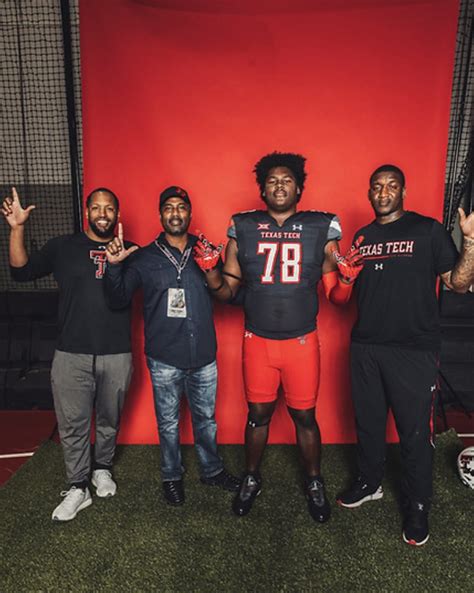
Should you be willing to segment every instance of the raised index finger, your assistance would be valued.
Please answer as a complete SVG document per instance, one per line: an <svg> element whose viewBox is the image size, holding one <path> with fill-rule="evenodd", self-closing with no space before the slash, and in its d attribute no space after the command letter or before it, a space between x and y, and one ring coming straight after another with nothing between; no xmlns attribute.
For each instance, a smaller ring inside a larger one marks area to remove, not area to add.
<svg viewBox="0 0 474 593"><path fill-rule="evenodd" d="M12 187L12 190L13 202L18 202L19 204L19 197L15 187Z"/></svg>
<svg viewBox="0 0 474 593"><path fill-rule="evenodd" d="M118 237L121 243L123 244L123 227L122 223L119 222L118 225Z"/></svg>

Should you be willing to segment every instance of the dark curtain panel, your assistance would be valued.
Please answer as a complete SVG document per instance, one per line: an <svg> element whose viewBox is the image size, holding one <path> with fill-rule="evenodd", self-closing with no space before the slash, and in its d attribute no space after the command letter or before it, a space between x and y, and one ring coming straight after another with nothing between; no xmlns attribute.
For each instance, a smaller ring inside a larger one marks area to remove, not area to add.
<svg viewBox="0 0 474 593"><path fill-rule="evenodd" d="M454 69L447 162L444 207L444 224L449 231L453 230L455 224L458 207L462 205L468 211L472 210L473 194L473 127L474 123L473 112L474 78L473 26L474 18L474 0L460 0L460 11L458 27L455 63Z"/></svg>

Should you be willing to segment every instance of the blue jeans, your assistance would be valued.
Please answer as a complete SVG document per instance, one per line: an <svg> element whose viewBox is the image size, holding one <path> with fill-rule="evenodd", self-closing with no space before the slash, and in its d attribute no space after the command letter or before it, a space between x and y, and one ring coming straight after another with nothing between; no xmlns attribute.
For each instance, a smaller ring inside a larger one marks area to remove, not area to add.
<svg viewBox="0 0 474 593"><path fill-rule="evenodd" d="M162 481L180 480L183 472L179 438L179 405L182 394L186 394L191 414L195 447L199 461L201 477L209 478L218 474L223 468L223 463L217 452L215 410L217 379L217 369L216 362L194 369L180 369L151 358L146 357L153 387L155 408L160 441Z"/></svg>

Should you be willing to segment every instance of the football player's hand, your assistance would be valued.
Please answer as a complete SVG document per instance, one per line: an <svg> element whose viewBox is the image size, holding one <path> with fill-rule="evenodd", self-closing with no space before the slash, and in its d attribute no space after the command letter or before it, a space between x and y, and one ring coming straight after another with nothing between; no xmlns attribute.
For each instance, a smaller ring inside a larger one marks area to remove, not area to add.
<svg viewBox="0 0 474 593"><path fill-rule="evenodd" d="M200 233L194 249L193 256L196 263L205 273L216 268L220 260L223 247L222 243L216 247L206 239L204 235Z"/></svg>
<svg viewBox="0 0 474 593"><path fill-rule="evenodd" d="M361 235L351 247L347 254L343 256L336 250L333 252L339 272L345 282L351 284L356 280L363 268L363 256L360 252L359 248L364 239Z"/></svg>
<svg viewBox="0 0 474 593"><path fill-rule="evenodd" d="M108 263L112 264L116 264L124 260L133 252L140 248L136 245L132 246L129 249L125 248L123 236L123 227L122 223L118 223L118 236L114 238L111 242L107 244L106 251L106 255Z"/></svg>
<svg viewBox="0 0 474 593"><path fill-rule="evenodd" d="M22 207L18 194L14 186L12 189L12 197L9 196L4 199L1 210L4 217L12 229L23 226L28 219L31 211L37 206L31 205L25 208Z"/></svg>

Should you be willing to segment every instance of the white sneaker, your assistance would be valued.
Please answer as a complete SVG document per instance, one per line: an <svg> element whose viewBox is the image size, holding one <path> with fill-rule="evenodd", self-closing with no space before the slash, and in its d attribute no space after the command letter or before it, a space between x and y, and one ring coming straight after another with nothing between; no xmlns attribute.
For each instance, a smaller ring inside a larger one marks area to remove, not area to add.
<svg viewBox="0 0 474 593"><path fill-rule="evenodd" d="M86 508L92 504L92 499L88 488L83 489L73 486L67 491L62 491L61 496L65 499L53 510L52 519L55 521L68 521L74 519L79 511Z"/></svg>
<svg viewBox="0 0 474 593"><path fill-rule="evenodd" d="M112 477L112 473L108 470L102 469L98 469L93 471L91 481L93 485L96 489L97 496L102 497L110 497L115 495L117 490L117 486Z"/></svg>

